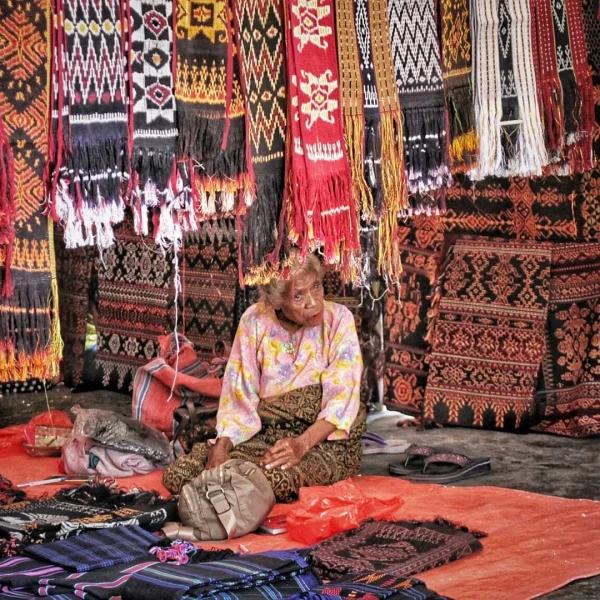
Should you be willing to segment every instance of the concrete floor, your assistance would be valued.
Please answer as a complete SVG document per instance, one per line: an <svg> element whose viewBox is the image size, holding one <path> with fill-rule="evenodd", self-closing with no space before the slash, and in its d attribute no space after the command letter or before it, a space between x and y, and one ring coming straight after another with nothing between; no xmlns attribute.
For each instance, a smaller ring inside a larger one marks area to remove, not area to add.
<svg viewBox="0 0 600 600"><path fill-rule="evenodd" d="M414 442L443 447L447 446L474 457L487 456L492 457L492 472L488 475L455 484L471 486L490 485L570 498L582 498L600 500L600 440L578 440L539 434L517 434L456 428L448 428L419 431L415 428L398 428L399 415L390 411L369 415L369 430L385 435L400 437L410 443ZM73 394L66 388L59 386L48 391L48 402L51 408L69 411L72 405L79 404L83 407L109 408L130 415L130 397L110 392L102 391ZM45 394L20 394L0 397L0 427L27 422L31 416L47 409ZM547 600L581 600L600 599L600 576L576 582L543 597ZM369 455L364 457L361 473L371 475L388 475L387 466L394 455Z"/></svg>

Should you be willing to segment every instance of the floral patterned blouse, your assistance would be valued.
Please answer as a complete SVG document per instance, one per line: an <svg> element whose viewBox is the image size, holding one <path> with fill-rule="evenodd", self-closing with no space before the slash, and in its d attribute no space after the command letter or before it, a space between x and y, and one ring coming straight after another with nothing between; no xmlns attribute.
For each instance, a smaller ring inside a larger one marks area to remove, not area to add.
<svg viewBox="0 0 600 600"><path fill-rule="evenodd" d="M218 437L229 437L235 446L248 440L261 430L261 422L256 409L260 399L269 399L299 388L320 383L323 391L322 409L318 418L327 420L337 428L327 439L334 440L345 439L358 414L362 368L362 357L352 314L345 306L325 301L322 324L312 327L303 327L293 335L281 325L270 305L260 302L250 307L241 318L225 373L217 418Z"/></svg>

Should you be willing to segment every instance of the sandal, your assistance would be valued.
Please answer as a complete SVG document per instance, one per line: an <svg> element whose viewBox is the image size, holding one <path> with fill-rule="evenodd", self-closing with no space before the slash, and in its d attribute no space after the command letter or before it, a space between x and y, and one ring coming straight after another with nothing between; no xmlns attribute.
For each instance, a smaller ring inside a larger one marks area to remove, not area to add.
<svg viewBox="0 0 600 600"><path fill-rule="evenodd" d="M390 454L395 453L405 453L409 444L404 439L391 437L389 438L385 438L373 432L366 432L362 437L362 451L363 455L386 453Z"/></svg>
<svg viewBox="0 0 600 600"><path fill-rule="evenodd" d="M388 468L391 474L402 476L422 472L425 465L425 461L428 457L445 452L445 450L423 445L413 444L405 450L406 459L402 462L389 463Z"/></svg>
<svg viewBox="0 0 600 600"><path fill-rule="evenodd" d="M423 468L419 474L415 472L405 475L406 479L416 482L448 483L484 475L491 471L491 458L477 458L473 459L465 455L454 453L439 453L425 458Z"/></svg>

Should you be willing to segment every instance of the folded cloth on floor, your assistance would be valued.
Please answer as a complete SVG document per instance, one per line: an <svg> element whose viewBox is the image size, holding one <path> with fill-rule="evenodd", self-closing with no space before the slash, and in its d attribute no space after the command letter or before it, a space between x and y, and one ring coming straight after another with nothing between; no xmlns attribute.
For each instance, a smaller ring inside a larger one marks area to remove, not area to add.
<svg viewBox="0 0 600 600"><path fill-rule="evenodd" d="M224 599L231 591L268 585L302 575L310 572L307 554L296 550L275 551L237 556L226 560L200 564L174 565L162 564L152 565L132 575L125 588L122 600L164 600L190 597L199 599L208 597L213 598L216 593L225 592Z"/></svg>
<svg viewBox="0 0 600 600"><path fill-rule="evenodd" d="M25 548L25 553L36 558L47 561L53 564L80 572L90 571L124 563L129 563L139 558L150 557L148 550L159 541L157 537L138 526L132 526L101 530L43 545L34 544Z"/></svg>
<svg viewBox="0 0 600 600"><path fill-rule="evenodd" d="M483 546L477 538L486 536L482 533L470 531L442 519L428 522L410 521L380 521L368 520L362 523L358 529L338 534L319 543L312 549L313 567L322 579L334 579L350 573L369 570L406 578L454 561L482 550Z"/></svg>
<svg viewBox="0 0 600 600"><path fill-rule="evenodd" d="M438 595L435 591L429 590L422 581L415 579L407 579L383 573L364 572L333 581L317 587L306 593L295 596L291 600L335 600L339 598L350 598L354 600L383 600L387 599L394 600L451 600Z"/></svg>
<svg viewBox="0 0 600 600"><path fill-rule="evenodd" d="M59 576L65 574L65 570L62 567L50 564L24 556L14 556L0 561L0 589L4 592L11 590L34 590L41 578L48 577Z"/></svg>
<svg viewBox="0 0 600 600"><path fill-rule="evenodd" d="M64 445L62 449L62 460L66 474L97 474L115 477L126 477L138 474L148 474L158 468L165 467L164 463L156 463L142 455L127 451L121 451L99 444L90 438L82 437L71 437Z"/></svg>

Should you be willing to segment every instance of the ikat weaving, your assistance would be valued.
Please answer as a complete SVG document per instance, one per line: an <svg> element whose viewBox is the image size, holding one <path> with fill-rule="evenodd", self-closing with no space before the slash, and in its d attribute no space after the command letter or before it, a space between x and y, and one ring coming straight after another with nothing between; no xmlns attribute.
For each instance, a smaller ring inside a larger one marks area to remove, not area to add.
<svg viewBox="0 0 600 600"><path fill-rule="evenodd" d="M435 318L432 328L428 378L424 402L424 418L445 424L513 430L527 429L530 423L539 370L545 347L544 333L548 310L551 245L493 239L459 238L450 251L440 285L438 306L434 306Z"/></svg>
<svg viewBox="0 0 600 600"><path fill-rule="evenodd" d="M404 141L408 190L414 194L421 194L444 187L451 181L450 177L444 93L440 51L436 15L436 5L434 0L389 0L388 6L389 32L397 86L404 117ZM425 199L419 200L410 210L411 214L438 212L438 206L428 206Z"/></svg>
<svg viewBox="0 0 600 600"><path fill-rule="evenodd" d="M352 255L359 250L358 225L349 164L345 147L340 100L340 86L335 39L334 4L332 0L287 0L287 43L288 81L291 140L290 196L288 200L289 238L305 252L311 249L322 248L326 264L339 264L347 273L350 268Z"/></svg>
<svg viewBox="0 0 600 600"><path fill-rule="evenodd" d="M113 225L122 221L124 214L123 186L128 178L130 154L129 150L128 93L124 32L126 28L127 17L119 0L61 0L54 5L55 33L53 38L52 83L52 131L48 170L49 188L48 206L52 216L64 226L64 241L68 248L90 245L107 248L114 242Z"/></svg>
<svg viewBox="0 0 600 600"><path fill-rule="evenodd" d="M49 3L45 0L33 0L29 2L1 2L0 10L0 115L10 147L13 165L9 178L13 188L14 207L4 206L5 215L1 218L0 265L10 261L10 280L3 269L1 276L3 293L11 291L11 295L0 298L0 381L19 382L32 378L49 379L57 374L62 349L60 335L52 221L38 212L44 196L43 172L48 152L49 76L48 72L50 27ZM12 226L14 229L14 244L11 251Z"/></svg>

